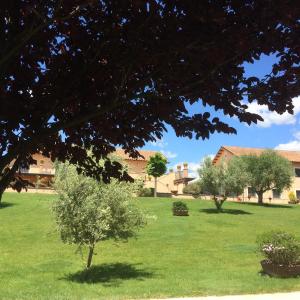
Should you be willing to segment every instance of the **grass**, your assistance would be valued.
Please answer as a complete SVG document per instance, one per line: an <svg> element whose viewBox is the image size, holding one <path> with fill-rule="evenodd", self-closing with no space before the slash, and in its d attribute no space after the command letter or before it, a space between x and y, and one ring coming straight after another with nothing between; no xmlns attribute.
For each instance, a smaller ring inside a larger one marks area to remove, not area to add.
<svg viewBox="0 0 300 300"><path fill-rule="evenodd" d="M273 229L282 229L299 235L300 206L259 206L251 204L224 203L224 213L216 213L212 202L197 200L185 200L190 209L190 217L173 217L171 213L172 200L164 198L159 199L145 198L139 200L141 206L151 215L155 215L146 227L139 232L138 239L133 239L126 243L103 242L98 245L91 270L84 271L85 260L77 253L75 247L61 243L49 208L56 195L22 194L8 193L3 196L4 203L0 209L0 270L1 274L0 287L1 299L121 299L159 297L258 293L300 290L300 280L296 278L290 279L277 279L262 275L259 263L261 258L255 253L257 234Z"/></svg>

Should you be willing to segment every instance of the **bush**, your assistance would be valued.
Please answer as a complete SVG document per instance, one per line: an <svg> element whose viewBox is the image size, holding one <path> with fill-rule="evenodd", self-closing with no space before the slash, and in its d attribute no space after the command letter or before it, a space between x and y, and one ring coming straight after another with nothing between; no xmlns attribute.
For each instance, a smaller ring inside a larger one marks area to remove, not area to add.
<svg viewBox="0 0 300 300"><path fill-rule="evenodd" d="M198 197L200 195L201 191L199 182L194 182L189 184L183 188L183 193L185 194L189 194L195 196L193 197Z"/></svg>
<svg viewBox="0 0 300 300"><path fill-rule="evenodd" d="M142 188L138 193L137 195L140 197L153 197L154 195L154 188Z"/></svg>
<svg viewBox="0 0 300 300"><path fill-rule="evenodd" d="M186 203L185 203L181 201L175 201L177 202L173 202L173 210L180 211L188 211L188 207L187 207Z"/></svg>
<svg viewBox="0 0 300 300"><path fill-rule="evenodd" d="M263 254L266 259L275 264L280 265L295 265L299 261L300 253L300 243L298 239L294 235L281 231L272 231L262 234L264 235L259 236L257 241L259 248L259 252Z"/></svg>
<svg viewBox="0 0 300 300"><path fill-rule="evenodd" d="M289 203L291 204L295 204L299 203L299 201L296 197L295 193L291 191L291 193L290 191L288 195L289 199Z"/></svg>

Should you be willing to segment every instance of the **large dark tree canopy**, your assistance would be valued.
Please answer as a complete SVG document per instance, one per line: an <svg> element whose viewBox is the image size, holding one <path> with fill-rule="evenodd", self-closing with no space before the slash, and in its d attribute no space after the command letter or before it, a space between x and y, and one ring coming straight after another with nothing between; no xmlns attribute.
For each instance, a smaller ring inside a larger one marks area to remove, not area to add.
<svg viewBox="0 0 300 300"><path fill-rule="evenodd" d="M0 164L0 185L5 186L10 181L18 165L30 163L32 153L40 151L54 159L64 160L68 159L90 174L102 174L107 181L110 176L120 176L119 165L107 162L106 168L99 170L88 157L85 149L92 148L95 156L99 158L108 155L117 144L134 156L138 155L135 149L156 138L161 136L167 124L171 125L178 136L206 138L213 132L235 133L235 129L205 111L200 104L198 114L190 115L186 109L186 105L198 102L222 111L225 115L236 116L241 122L254 123L261 120L260 116L248 112L245 99L267 105L270 110L280 113L293 111L292 98L300 94L299 78L300 64L300 5L297 1L253 0L238 1L234 0L202 1L183 0L157 1L126 0L122 1L90 0L14 0L0 3ZM271 73L263 79L245 77L243 63L256 61L263 54L268 55L276 53L279 61L274 65Z"/></svg>

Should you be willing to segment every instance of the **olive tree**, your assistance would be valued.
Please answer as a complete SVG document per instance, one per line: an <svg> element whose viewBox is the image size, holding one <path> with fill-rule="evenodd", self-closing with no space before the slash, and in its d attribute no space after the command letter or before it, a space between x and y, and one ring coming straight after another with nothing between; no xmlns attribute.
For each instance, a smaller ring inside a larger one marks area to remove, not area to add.
<svg viewBox="0 0 300 300"><path fill-rule="evenodd" d="M213 196L214 202L218 211L221 211L222 205L226 201L228 196L233 195L240 195L247 184L247 178L242 172L239 165L239 161L234 159L227 162L221 161L221 163L217 165L213 165L211 158L208 157L204 159L201 167L198 171L200 179L199 182L202 191L209 194Z"/></svg>
<svg viewBox="0 0 300 300"><path fill-rule="evenodd" d="M292 166L290 162L285 158L276 153L276 151L272 150L266 150L260 155L249 155L241 156L240 160L245 173L247 173L249 186L250 186L254 189L258 196L258 203L261 204L263 203L263 195L266 191L274 189L278 190L280 192L284 189L290 187L292 182L293 172Z"/></svg>
<svg viewBox="0 0 300 300"><path fill-rule="evenodd" d="M109 184L104 184L92 178L77 173L76 167L67 163L60 163L56 165L56 173L54 186L59 195L58 200L53 204L53 209L62 241L65 243L78 245L80 247L87 246L89 251L86 266L88 269L91 265L95 246L98 242L110 239L120 240L125 240L135 235L135 230L145 224L143 213L134 205L132 195L133 190L131 185L127 183L114 180Z"/></svg>
<svg viewBox="0 0 300 300"><path fill-rule="evenodd" d="M154 177L155 182L154 193L154 197L157 197L157 178L161 176L166 173L167 167L167 159L160 153L154 153L156 154L150 157L146 167L147 173L149 175Z"/></svg>

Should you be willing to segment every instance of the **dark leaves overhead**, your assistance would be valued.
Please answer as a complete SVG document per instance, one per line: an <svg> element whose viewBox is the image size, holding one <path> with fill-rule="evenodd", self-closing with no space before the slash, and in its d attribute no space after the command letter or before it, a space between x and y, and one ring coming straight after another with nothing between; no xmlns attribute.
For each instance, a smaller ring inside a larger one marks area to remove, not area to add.
<svg viewBox="0 0 300 300"><path fill-rule="evenodd" d="M300 4L296 1L253 0L241 1L228 0L218 1L174 0L166 1L138 1L132 0L116 1L78 0L74 1L44 0L0 1L0 136L1 168L21 153L25 158L38 151L60 160L68 159L95 176L101 171L106 181L111 175L120 177L119 166L108 163L105 168L97 171L86 163L88 159L85 148L93 147L94 154L98 159L113 151L117 144L133 155L137 155L135 149L143 146L147 142L161 136L167 124L171 125L179 136L208 138L213 132L236 133L229 125L205 112L205 104L231 117L236 116L241 122L256 123L262 117L248 112L244 100L245 94L250 102L256 101L279 113L292 112L293 108L291 99L299 94L300 56ZM270 75L263 79L245 77L243 63L256 61L262 54L275 54L279 57ZM202 103L194 116L187 113L186 104Z"/></svg>

